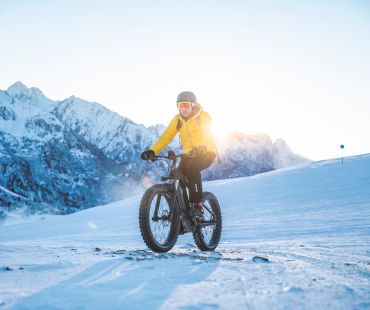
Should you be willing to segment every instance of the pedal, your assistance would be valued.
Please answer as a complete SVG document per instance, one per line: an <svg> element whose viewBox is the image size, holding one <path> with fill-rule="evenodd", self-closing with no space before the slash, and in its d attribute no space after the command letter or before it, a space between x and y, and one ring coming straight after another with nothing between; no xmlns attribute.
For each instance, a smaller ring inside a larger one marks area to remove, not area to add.
<svg viewBox="0 0 370 310"><path fill-rule="evenodd" d="M195 223L198 224L204 222L204 217L203 213L199 212L196 212L196 210L193 214L193 218Z"/></svg>

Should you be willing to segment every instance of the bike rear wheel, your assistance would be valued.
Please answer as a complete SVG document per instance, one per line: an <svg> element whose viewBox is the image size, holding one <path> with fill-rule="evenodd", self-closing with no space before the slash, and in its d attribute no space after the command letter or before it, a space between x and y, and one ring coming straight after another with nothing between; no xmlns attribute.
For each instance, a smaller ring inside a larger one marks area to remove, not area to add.
<svg viewBox="0 0 370 310"><path fill-rule="evenodd" d="M139 211L139 224L142 237L147 246L152 250L156 252L167 252L173 247L177 240L180 228L180 217L178 208L171 205L171 195L172 197L171 185L167 184L158 184L147 189L142 198Z"/></svg>
<svg viewBox="0 0 370 310"><path fill-rule="evenodd" d="M215 195L209 192L204 192L203 195L202 201L204 208L204 221L198 224L195 231L193 233L193 238L198 248L203 251L211 251L215 250L219 243L221 235L222 227L222 217L219 203Z"/></svg>

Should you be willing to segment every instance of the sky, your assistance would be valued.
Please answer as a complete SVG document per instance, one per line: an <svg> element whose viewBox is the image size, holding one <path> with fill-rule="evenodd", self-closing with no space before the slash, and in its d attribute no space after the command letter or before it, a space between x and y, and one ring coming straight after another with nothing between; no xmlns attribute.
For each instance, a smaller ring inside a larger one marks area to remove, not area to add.
<svg viewBox="0 0 370 310"><path fill-rule="evenodd" d="M181 91L190 90L196 94L199 102L213 118L213 129L216 135L223 136L232 131L239 131L248 134L266 133L274 140L282 137L294 152L315 160L366 153L370 153L370 1L238 1L234 0L144 1L82 1L0 0L0 89L6 89L17 80L30 87L39 87L49 99L61 100L73 95L91 101L97 102L137 123L148 126L160 123L167 125L176 112L176 97ZM339 148L341 144L345 145L344 151Z"/></svg>

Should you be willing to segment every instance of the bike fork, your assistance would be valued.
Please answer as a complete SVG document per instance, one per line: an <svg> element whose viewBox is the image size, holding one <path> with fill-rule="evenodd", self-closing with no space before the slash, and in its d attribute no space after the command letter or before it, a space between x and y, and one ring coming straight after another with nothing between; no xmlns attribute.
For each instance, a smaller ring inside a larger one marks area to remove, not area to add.
<svg viewBox="0 0 370 310"><path fill-rule="evenodd" d="M163 195L159 194L157 196L155 207L153 218L154 221L158 221L159 217L158 219L158 213L160 204L161 196Z"/></svg>

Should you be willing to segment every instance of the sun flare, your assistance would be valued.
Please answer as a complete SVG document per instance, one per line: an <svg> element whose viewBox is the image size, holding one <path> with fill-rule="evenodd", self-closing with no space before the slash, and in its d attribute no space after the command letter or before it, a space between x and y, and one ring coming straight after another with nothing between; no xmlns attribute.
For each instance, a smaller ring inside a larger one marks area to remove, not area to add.
<svg viewBox="0 0 370 310"><path fill-rule="evenodd" d="M211 126L211 131L214 135L217 140L221 140L225 138L232 130L230 130L229 126L226 126L220 123L214 124L214 122Z"/></svg>

